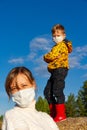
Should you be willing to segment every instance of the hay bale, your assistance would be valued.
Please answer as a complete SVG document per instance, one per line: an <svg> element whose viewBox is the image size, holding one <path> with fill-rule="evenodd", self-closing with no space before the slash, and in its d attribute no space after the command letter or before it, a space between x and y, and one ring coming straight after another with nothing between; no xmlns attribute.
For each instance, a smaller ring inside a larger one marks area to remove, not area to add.
<svg viewBox="0 0 87 130"><path fill-rule="evenodd" d="M87 130L87 117L82 117L70 118L70 117L65 120L57 123L58 126L60 130Z"/></svg>

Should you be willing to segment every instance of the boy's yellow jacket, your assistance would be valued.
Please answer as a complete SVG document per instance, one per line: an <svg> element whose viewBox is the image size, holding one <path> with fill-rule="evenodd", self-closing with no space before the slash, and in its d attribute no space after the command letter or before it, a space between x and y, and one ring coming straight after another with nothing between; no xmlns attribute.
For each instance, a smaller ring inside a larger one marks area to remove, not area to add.
<svg viewBox="0 0 87 130"><path fill-rule="evenodd" d="M49 71L53 69L58 69L56 68L64 67L69 69L68 57L68 53L71 53L72 51L72 44L69 40L67 43L64 41L63 41L59 43L55 45L54 45L50 52L44 55L44 61L48 63L48 69Z"/></svg>

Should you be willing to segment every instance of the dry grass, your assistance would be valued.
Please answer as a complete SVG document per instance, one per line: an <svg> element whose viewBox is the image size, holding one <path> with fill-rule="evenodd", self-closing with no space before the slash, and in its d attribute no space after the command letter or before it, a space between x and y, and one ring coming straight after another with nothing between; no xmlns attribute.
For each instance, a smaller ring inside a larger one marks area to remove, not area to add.
<svg viewBox="0 0 87 130"><path fill-rule="evenodd" d="M2 122L0 120L0 130L1 130Z"/></svg>
<svg viewBox="0 0 87 130"><path fill-rule="evenodd" d="M65 121L59 122L57 124L60 129L61 130L87 130L87 117L78 117L76 118L67 118Z"/></svg>

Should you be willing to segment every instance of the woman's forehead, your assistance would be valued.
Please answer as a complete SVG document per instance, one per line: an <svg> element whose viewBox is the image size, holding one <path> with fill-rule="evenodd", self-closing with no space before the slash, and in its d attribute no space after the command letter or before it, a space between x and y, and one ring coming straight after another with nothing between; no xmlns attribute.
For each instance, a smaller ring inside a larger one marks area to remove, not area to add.
<svg viewBox="0 0 87 130"><path fill-rule="evenodd" d="M13 79L12 84L25 82L28 81L29 83L28 77L24 74L19 74Z"/></svg>

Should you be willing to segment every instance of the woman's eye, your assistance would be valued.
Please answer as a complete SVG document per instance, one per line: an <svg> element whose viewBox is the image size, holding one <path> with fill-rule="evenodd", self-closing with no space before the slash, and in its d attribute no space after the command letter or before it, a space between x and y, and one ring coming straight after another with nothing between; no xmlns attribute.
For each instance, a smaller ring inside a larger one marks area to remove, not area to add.
<svg viewBox="0 0 87 130"><path fill-rule="evenodd" d="M12 91L13 91L17 89L18 88L14 87L9 89L11 90Z"/></svg>
<svg viewBox="0 0 87 130"><path fill-rule="evenodd" d="M23 85L23 87L27 87L27 85Z"/></svg>

